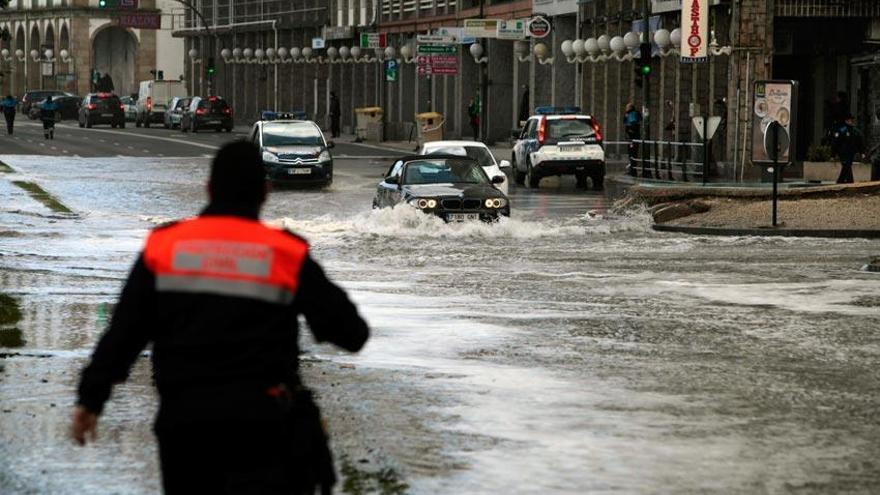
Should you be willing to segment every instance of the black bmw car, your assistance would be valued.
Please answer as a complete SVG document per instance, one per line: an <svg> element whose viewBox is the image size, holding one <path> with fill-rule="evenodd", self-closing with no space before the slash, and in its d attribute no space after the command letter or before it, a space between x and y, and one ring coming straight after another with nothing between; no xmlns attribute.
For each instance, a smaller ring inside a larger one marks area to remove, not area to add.
<svg viewBox="0 0 880 495"><path fill-rule="evenodd" d="M430 214L436 215L448 222L458 222L475 220L492 221L510 214L509 199L493 185L503 183L505 176L488 177L478 162L468 157L449 155L408 156L396 161L379 184L373 203L374 208L392 207L401 204L406 204Z"/></svg>

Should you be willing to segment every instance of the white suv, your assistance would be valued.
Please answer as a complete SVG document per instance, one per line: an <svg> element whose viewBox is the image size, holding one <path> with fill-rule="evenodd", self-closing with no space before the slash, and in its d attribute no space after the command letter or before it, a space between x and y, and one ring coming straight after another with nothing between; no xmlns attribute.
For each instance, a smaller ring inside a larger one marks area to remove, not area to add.
<svg viewBox="0 0 880 495"><path fill-rule="evenodd" d="M589 176L594 190L602 190L606 168L602 136L599 125L593 117L581 113L579 108L564 108L538 107L534 116L530 117L518 138L513 151L513 161L516 184L537 188L542 178L555 175L575 175L579 187L586 187L586 180Z"/></svg>

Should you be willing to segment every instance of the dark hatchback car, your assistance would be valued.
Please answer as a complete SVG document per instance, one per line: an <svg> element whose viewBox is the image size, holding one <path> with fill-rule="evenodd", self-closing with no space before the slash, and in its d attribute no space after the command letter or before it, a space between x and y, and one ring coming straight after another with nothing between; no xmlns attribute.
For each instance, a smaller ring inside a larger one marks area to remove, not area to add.
<svg viewBox="0 0 880 495"><path fill-rule="evenodd" d="M259 147L268 179L276 184L289 185L314 185L329 186L333 180L333 158L330 150L335 144L326 140L321 130L314 122L295 120L277 120L273 121L260 121L255 124L248 138Z"/></svg>
<svg viewBox="0 0 880 495"><path fill-rule="evenodd" d="M22 97L20 102L21 106L20 110L22 114L26 115L30 118L39 118L39 114L37 112L36 117L32 117L32 105L43 102L48 96L52 96L54 98L64 96L73 96L68 93L57 90L35 90L26 92Z"/></svg>
<svg viewBox="0 0 880 495"><path fill-rule="evenodd" d="M216 96L209 97L193 97L187 110L183 112L180 123L180 127L183 132L194 132L206 128L212 128L217 131L225 130L227 132L231 132L234 126L232 108L223 98Z"/></svg>
<svg viewBox="0 0 880 495"><path fill-rule="evenodd" d="M388 171L385 178L379 184L373 202L373 208L393 207L403 203L429 214L434 214L449 222L476 221L495 221L501 216L510 216L509 198L493 186L504 182L505 176L488 177L478 162L471 158L454 155L431 155L427 156L411 156L397 160Z"/></svg>
<svg viewBox="0 0 880 495"><path fill-rule="evenodd" d="M112 93L94 93L86 96L82 101L79 111L79 127L85 127L90 128L94 125L101 124L108 124L115 128L125 128L125 113L124 106L118 96Z"/></svg>
<svg viewBox="0 0 880 495"><path fill-rule="evenodd" d="M62 96L53 96L53 101L59 108L55 118L56 121L65 120L73 120L78 118L79 107L82 101L81 97L70 95L64 95ZM35 102L31 105L28 117L33 120L39 119L42 106L46 99L42 101Z"/></svg>

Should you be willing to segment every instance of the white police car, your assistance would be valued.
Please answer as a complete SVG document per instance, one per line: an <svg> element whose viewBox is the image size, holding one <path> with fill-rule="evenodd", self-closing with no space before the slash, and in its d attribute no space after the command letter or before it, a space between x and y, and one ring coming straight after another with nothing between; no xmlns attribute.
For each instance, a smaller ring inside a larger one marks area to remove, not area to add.
<svg viewBox="0 0 880 495"><path fill-rule="evenodd" d="M520 185L526 184L530 187L537 188L542 178L550 176L573 175L577 178L578 186L585 188L589 177L594 190L602 190L606 168L602 134L598 122L591 116L582 113L579 107L538 107L535 115L528 119L515 144L512 156L516 183Z"/></svg>

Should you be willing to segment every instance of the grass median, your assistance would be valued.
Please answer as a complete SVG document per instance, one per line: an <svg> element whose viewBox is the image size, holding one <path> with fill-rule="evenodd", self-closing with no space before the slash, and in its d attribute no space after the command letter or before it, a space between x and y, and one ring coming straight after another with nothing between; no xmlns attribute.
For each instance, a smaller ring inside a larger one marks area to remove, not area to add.
<svg viewBox="0 0 880 495"><path fill-rule="evenodd" d="M54 212L59 213L73 214L74 212L62 203L36 183L25 181L12 181L13 184L29 193L32 198L45 206Z"/></svg>

